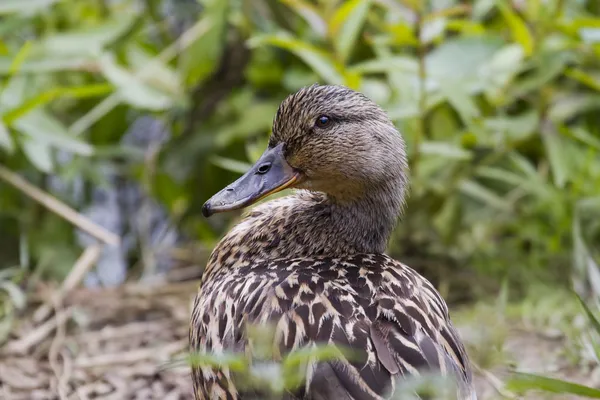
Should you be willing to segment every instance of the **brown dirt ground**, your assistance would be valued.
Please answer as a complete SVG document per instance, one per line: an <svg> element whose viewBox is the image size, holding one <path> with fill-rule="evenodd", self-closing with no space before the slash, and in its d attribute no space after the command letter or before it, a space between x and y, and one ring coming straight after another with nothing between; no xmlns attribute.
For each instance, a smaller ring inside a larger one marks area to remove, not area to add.
<svg viewBox="0 0 600 400"><path fill-rule="evenodd" d="M21 317L10 338L0 350L0 398L8 400L93 399L114 400L147 399L181 400L193 398L188 368L184 365L165 367L170 359L186 350L189 312L192 298L197 286L196 281L156 286L126 285L118 289L91 290L81 289L70 294L47 320L34 323L35 307ZM505 342L505 350L520 366L541 372L551 364L554 376L561 377L588 384L594 377L574 369L560 355L561 341L545 339L532 332L521 331L509 332ZM506 375L507 368L497 368L476 375L479 400L501 399L502 379ZM557 396L527 395L526 399L575 399L575 397Z"/></svg>

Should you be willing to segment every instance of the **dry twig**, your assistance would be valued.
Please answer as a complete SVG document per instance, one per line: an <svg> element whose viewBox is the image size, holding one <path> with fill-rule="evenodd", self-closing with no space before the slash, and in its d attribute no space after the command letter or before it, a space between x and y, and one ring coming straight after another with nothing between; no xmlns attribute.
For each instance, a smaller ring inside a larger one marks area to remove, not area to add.
<svg viewBox="0 0 600 400"><path fill-rule="evenodd" d="M57 322L56 333L51 343L48 356L50 366L56 378L56 390L61 400L68 400L67 396L68 390L68 384L72 370L72 363L69 356L63 347L64 345L66 334L65 320ZM62 309L62 298L55 298L54 301L55 315L58 315ZM59 356L61 356L63 361L62 365L60 365Z"/></svg>
<svg viewBox="0 0 600 400"><path fill-rule="evenodd" d="M82 368L103 367L122 363L130 364L146 360L151 360L164 359L169 357L173 354L183 350L187 347L188 342L185 338L174 342L163 345L157 348L136 349L126 352L107 354L102 354L91 357L80 357L75 359L75 366Z"/></svg>
<svg viewBox="0 0 600 400"><path fill-rule="evenodd" d="M36 187L18 175L0 165L0 178L19 190L26 195L50 210L97 239L107 244L116 245L120 244L120 238L115 234L98 225L61 201L49 194Z"/></svg>
<svg viewBox="0 0 600 400"><path fill-rule="evenodd" d="M38 323L47 318L50 313L52 308L52 304L56 304L61 303L68 293L70 292L81 282L85 275L96 262L100 256L102 248L102 245L98 244L94 244L87 247L78 259L64 281L60 289L53 294L51 299L40 306L35 312L33 316L34 322Z"/></svg>
<svg viewBox="0 0 600 400"><path fill-rule="evenodd" d="M486 379L486 380L494 389L499 394L503 397L509 399L517 399L517 395L506 389L504 383L495 375L489 371L478 366L477 364L473 363L475 370Z"/></svg>
<svg viewBox="0 0 600 400"><path fill-rule="evenodd" d="M54 318L49 320L35 329L25 336L10 342L4 348L3 353L10 354L26 354L32 347L37 345L45 339L56 329L59 324L64 324L71 316L73 312L73 308L67 308L67 309L56 314Z"/></svg>

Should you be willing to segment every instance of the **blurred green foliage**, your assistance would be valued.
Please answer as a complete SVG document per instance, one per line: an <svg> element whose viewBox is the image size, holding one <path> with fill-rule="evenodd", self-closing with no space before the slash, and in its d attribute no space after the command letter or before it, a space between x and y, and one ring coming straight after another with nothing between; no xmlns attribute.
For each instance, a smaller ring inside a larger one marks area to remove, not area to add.
<svg viewBox="0 0 600 400"><path fill-rule="evenodd" d="M138 180L147 192L165 206L184 232L209 250L235 217L227 214L205 221L198 212L203 201L238 175L262 153L278 103L291 92L314 82L346 85L366 94L386 109L408 142L412 185L406 213L391 242L390 253L425 274L456 298L487 292L505 278L517 288L533 279L567 281L573 276L582 291L594 284L588 266L600 249L600 5L596 0L471 1L367 0L198 0L166 1L151 0L5 0L0 3L0 164L44 189L50 173L69 183L77 176L84 177L86 198L78 202L60 193L53 194L80 210L93 187L106 184L99 167L111 164L123 178ZM56 276L64 275L80 252L72 226L7 185L0 183L0 267L40 268ZM171 128L172 138L159 146L157 157L147 157L120 141L136 116L151 115ZM74 156L66 162L56 163L57 149Z"/></svg>

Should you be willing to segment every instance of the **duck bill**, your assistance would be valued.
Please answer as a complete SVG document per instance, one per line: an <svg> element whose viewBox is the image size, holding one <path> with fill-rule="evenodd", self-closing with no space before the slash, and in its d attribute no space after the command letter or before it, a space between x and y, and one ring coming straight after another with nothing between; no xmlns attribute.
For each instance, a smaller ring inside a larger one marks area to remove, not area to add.
<svg viewBox="0 0 600 400"><path fill-rule="evenodd" d="M203 205L202 212L205 217L209 217L214 214L224 212L240 209L255 203L264 198L294 185L299 180L299 173L296 171L286 162L283 151L283 144L280 144L273 148L267 149L253 167L237 180L220 191L211 198Z"/></svg>

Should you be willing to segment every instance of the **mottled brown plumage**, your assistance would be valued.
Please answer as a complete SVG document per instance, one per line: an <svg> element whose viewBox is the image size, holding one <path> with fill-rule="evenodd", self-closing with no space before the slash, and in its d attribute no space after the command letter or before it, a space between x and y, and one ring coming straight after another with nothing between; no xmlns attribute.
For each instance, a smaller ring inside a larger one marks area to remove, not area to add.
<svg viewBox="0 0 600 400"><path fill-rule="evenodd" d="M446 304L432 285L415 271L383 254L391 233L402 210L407 179L407 169L404 142L385 113L364 95L343 87L314 85L289 96L277 110L268 150L251 171L218 194L205 205L205 214L243 207L289 184L301 190L292 195L267 202L256 207L222 239L211 255L193 309L190 334L191 350L214 352L243 351L245 347L244 323L274 324L276 345L284 352L315 344L334 344L359 350L361 358L314 364L308 367L306 383L296 392L285 395L291 399L381 399L393 392L396 378L432 370L457 378L459 399L475 399L469 362L461 341L450 321ZM239 391L229 370L203 367L192 369L196 399L224 399L257 398Z"/></svg>

